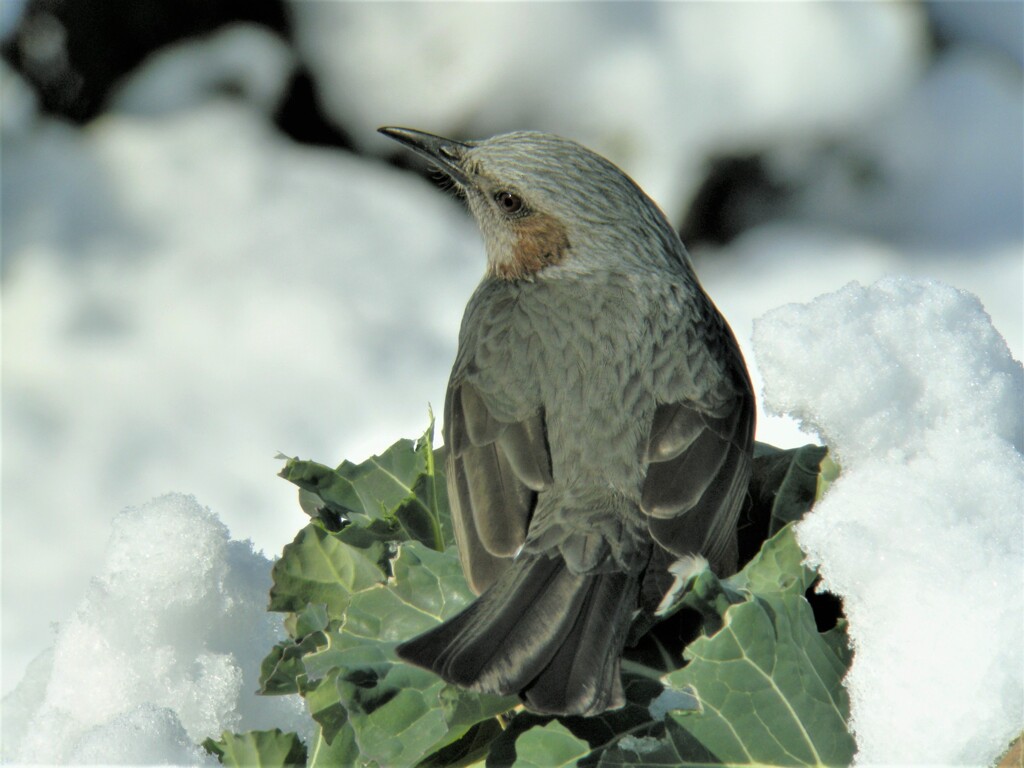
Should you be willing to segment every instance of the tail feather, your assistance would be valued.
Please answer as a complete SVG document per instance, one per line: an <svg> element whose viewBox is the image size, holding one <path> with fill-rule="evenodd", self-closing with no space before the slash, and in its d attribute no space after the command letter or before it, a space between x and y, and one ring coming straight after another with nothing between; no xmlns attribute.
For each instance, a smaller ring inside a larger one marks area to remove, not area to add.
<svg viewBox="0 0 1024 768"><path fill-rule="evenodd" d="M573 619L587 593L580 588L585 577L573 575L555 559L539 557L506 582L502 579L476 601L471 623L464 628L451 627L456 633L434 661L441 676L466 687L505 694L514 693L526 686L547 664L572 627Z"/></svg>
<svg viewBox="0 0 1024 768"><path fill-rule="evenodd" d="M620 573L583 575L570 572L560 557L533 556L521 558L469 607L448 621L397 647L398 654L405 660L431 670L452 683L481 692L522 695L532 710L555 714L591 714L623 703L618 660L631 614L636 602L638 586L634 579Z"/></svg>
<svg viewBox="0 0 1024 768"><path fill-rule="evenodd" d="M531 710L542 713L558 714L569 713L589 715L624 706L625 700L620 671L620 659L626 634L638 596L639 584L624 573L610 573L597 576L578 615L572 630L549 664L522 694Z"/></svg>

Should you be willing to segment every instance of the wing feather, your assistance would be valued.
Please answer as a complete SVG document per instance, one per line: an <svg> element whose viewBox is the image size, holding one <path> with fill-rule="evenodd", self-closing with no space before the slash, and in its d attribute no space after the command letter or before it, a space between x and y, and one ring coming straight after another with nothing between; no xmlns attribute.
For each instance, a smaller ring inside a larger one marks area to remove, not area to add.
<svg viewBox="0 0 1024 768"><path fill-rule="evenodd" d="M476 594L480 594L503 573L510 561L506 558L497 557L488 552L480 541L471 512L472 508L465 473L461 468L461 463L452 451L448 456L447 469L450 502L454 531L463 571L471 588Z"/></svg>
<svg viewBox="0 0 1024 768"><path fill-rule="evenodd" d="M657 543L677 556L700 553L713 563L723 563L728 553L734 550L735 524L747 490L751 470L755 412L753 394L738 348L730 334L726 340L738 366L727 366L721 381L726 393L733 391L735 396L719 398L713 406L702 403L694 394L692 384L679 377L668 394L672 401L659 404L654 413L645 452L648 467L641 494L641 508L648 516L648 527Z"/></svg>
<svg viewBox="0 0 1024 768"><path fill-rule="evenodd" d="M492 443L499 438L508 425L494 418L476 388L464 383L458 390L465 419L465 426L469 440L474 446L484 446Z"/></svg>
<svg viewBox="0 0 1024 768"><path fill-rule="evenodd" d="M546 442L544 421L542 412L538 411L535 415L517 423L509 424L502 433L498 442L501 450L508 460L516 476L531 490L539 492L547 489L552 483L549 449Z"/></svg>
<svg viewBox="0 0 1024 768"><path fill-rule="evenodd" d="M679 402L659 406L655 412L646 451L646 461L651 462L663 462L676 457L691 444L703 431L705 424L699 412Z"/></svg>
<svg viewBox="0 0 1024 768"><path fill-rule="evenodd" d="M482 446L474 446L464 451L462 458L464 474L468 486L473 519L480 540L487 552L499 557L512 557L525 540L526 532L533 503L532 492L515 474L511 465L497 443L492 443Z"/></svg>
<svg viewBox="0 0 1024 768"><path fill-rule="evenodd" d="M538 492L547 488L551 482L550 457L547 446L543 415L540 411L518 422L501 421L494 416L483 395L470 382L449 383L445 409L445 443L452 446L448 477L454 527L464 571L472 588L479 594L497 579L524 542Z"/></svg>

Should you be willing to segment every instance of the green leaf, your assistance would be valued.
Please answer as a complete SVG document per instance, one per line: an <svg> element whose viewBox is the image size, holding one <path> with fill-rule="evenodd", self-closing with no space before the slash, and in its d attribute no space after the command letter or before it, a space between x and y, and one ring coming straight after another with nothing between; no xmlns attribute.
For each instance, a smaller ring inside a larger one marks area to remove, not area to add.
<svg viewBox="0 0 1024 768"><path fill-rule="evenodd" d="M810 587L816 577L815 572L804 565L804 554L797 544L792 524L788 524L767 541L755 557L738 573L725 580L734 589L757 594L771 594L775 593L802 594Z"/></svg>
<svg viewBox="0 0 1024 768"><path fill-rule="evenodd" d="M689 570L679 574L669 593L675 598L660 614L665 617L671 616L682 607L690 607L701 613L706 623L706 632L717 631L727 609L748 599L751 593L759 594L779 592L801 594L814 582L815 572L803 565L804 556L796 542L791 525L787 525L764 544L756 556L738 573L725 579L719 579L708 567L706 561L697 561L702 567L698 570Z"/></svg>
<svg viewBox="0 0 1024 768"><path fill-rule="evenodd" d="M591 753L589 744L575 736L560 722L554 720L542 726L535 726L519 737L516 742L517 757L513 768L561 768L565 766L575 766L580 759Z"/></svg>
<svg viewBox="0 0 1024 768"><path fill-rule="evenodd" d="M817 481L815 500L821 499L824 495L839 476L841 469L832 456L831 452L828 452L820 462L820 470Z"/></svg>
<svg viewBox="0 0 1024 768"><path fill-rule="evenodd" d="M455 548L439 553L417 542L402 543L392 566L394 576L385 583L373 585L353 594L344 622L329 632L327 646L304 657L304 667L310 680L331 676L317 685L315 700L322 705L329 702L339 709L325 708L328 713L343 710L359 747L360 754L385 766L412 765L460 738L474 725L512 708L517 703L514 698L477 694L450 686L434 674L399 661L393 651L394 644L428 629L463 609L474 597L465 581ZM338 721L323 724L326 738L333 740Z"/></svg>
<svg viewBox="0 0 1024 768"><path fill-rule="evenodd" d="M330 744L319 730L308 749L307 768L339 768L339 766L365 766L369 763L361 757L352 728L346 724L339 729Z"/></svg>
<svg viewBox="0 0 1024 768"><path fill-rule="evenodd" d="M481 763L488 754L493 743L503 732L502 726L497 718L490 718L474 724L462 737L431 755L419 764L417 768L460 768Z"/></svg>
<svg viewBox="0 0 1024 768"><path fill-rule="evenodd" d="M597 764L599 768L625 768L629 766L688 768L694 768L698 766L721 766L722 762L715 758L699 741L669 718L661 735L625 736L610 748L602 752Z"/></svg>
<svg viewBox="0 0 1024 768"><path fill-rule="evenodd" d="M818 468L828 449L821 446L806 445L799 448L783 450L761 443L755 443L753 469L744 506L741 511L737 526L740 562L745 563L757 553L764 541L779 531L787 523L801 519L812 506L818 494Z"/></svg>
<svg viewBox="0 0 1024 768"><path fill-rule="evenodd" d="M705 634L684 651L688 664L663 676L667 691L649 704L653 715L669 712L663 732L637 730L613 743L601 754L600 765L698 765L723 762L736 765L769 764L833 765L850 763L855 748L846 726L850 709L842 681L851 659L843 624L823 634L818 633L812 608L803 595L816 576L803 565L803 557L789 524L769 540L740 573L721 581L707 568L691 573L682 588L679 604L698 609L705 616Z"/></svg>
<svg viewBox="0 0 1024 768"><path fill-rule="evenodd" d="M330 618L342 618L354 592L384 581L386 575L379 565L385 554L383 542L373 542L366 548L352 547L314 522L301 530L293 542L285 546L282 556L272 568L273 585L270 594L270 611L301 612L310 604L324 605Z"/></svg>
<svg viewBox="0 0 1024 768"><path fill-rule="evenodd" d="M772 511L772 524L768 532L773 535L788 523L799 521L813 504L817 496L817 485L819 473L819 466L828 453L825 446L807 445L795 450L781 482L778 487Z"/></svg>
<svg viewBox="0 0 1024 768"><path fill-rule="evenodd" d="M348 612L345 628L347 634L369 640L395 642L406 640L454 616L475 599L464 577L458 555L454 547L442 552L436 552L416 542L400 545L397 557L392 561L393 577L388 582L363 591L354 598Z"/></svg>
<svg viewBox="0 0 1024 768"><path fill-rule="evenodd" d="M293 614L294 620L291 631L292 636L297 638L304 637L313 633L320 632L327 628L329 621L327 606L322 604L307 604L299 613Z"/></svg>
<svg viewBox="0 0 1024 768"><path fill-rule="evenodd" d="M259 694L264 695L279 695L300 693L304 689L305 671L302 660L305 655L313 652L327 641L323 632L329 624L326 605L308 605L298 614L290 614L285 620L285 624L292 638L276 644L261 664L260 685Z"/></svg>
<svg viewBox="0 0 1024 768"><path fill-rule="evenodd" d="M849 641L847 630L848 623L845 618L840 618L832 629L822 633L822 637L840 661L844 669L849 669L852 663L853 657L853 651Z"/></svg>
<svg viewBox="0 0 1024 768"><path fill-rule="evenodd" d="M374 456L359 464L346 461L335 469L310 461L289 458L279 475L301 488L304 510L315 509L328 530L336 531L351 523L383 540L414 540L440 551L454 542L444 472L432 449L433 425L432 420L425 433L417 440L400 439L382 454Z"/></svg>
<svg viewBox="0 0 1024 768"><path fill-rule="evenodd" d="M724 627L714 635L697 639L687 650L688 666L664 677L667 686L679 690L692 690L702 706L699 713L672 713L669 717L720 762L748 765L758 763L778 765L845 765L851 763L856 746L846 727L850 705L841 681L847 669L829 642L818 633L810 606L802 596L783 592L758 597L727 609Z"/></svg>
<svg viewBox="0 0 1024 768"><path fill-rule="evenodd" d="M330 744L347 728L351 728L348 719L348 713L341 701L338 692L338 680L342 670L332 668L323 671L321 675L308 682L302 693L311 716L320 727L321 736Z"/></svg>
<svg viewBox="0 0 1024 768"><path fill-rule="evenodd" d="M613 748L623 738L640 738L650 734L663 732L665 711L658 711L659 703L665 692L655 673L643 669L639 675L633 672L641 666L625 661L623 679L626 702L624 708L608 711L592 717L567 717L559 720L573 735L588 745L586 757L591 758ZM514 716L509 726L495 739L488 756L488 764L497 766L510 765L520 756L518 740L535 727L546 725L552 718L521 711Z"/></svg>
<svg viewBox="0 0 1024 768"><path fill-rule="evenodd" d="M253 731L243 734L233 734L225 731L217 742L211 738L205 740L202 745L206 750L217 757L221 764L228 766L246 767L257 766L264 768L299 765L305 765L307 758L306 748L296 734L275 729L271 731Z"/></svg>
<svg viewBox="0 0 1024 768"><path fill-rule="evenodd" d="M454 615L473 600L452 542L445 478L434 458L431 426L418 441L399 441L384 453L358 465L346 461L336 471L315 463L290 460L281 474L297 484L316 518L286 549L275 567L270 609L291 612L285 621L292 639L278 644L264 662L261 681L265 693L300 692L320 730L316 754L348 753L347 741L360 761L390 766L411 765L461 740L468 732L488 733L475 726L516 705L513 698L473 694L448 685L431 672L407 665L395 656L393 646Z"/></svg>
<svg viewBox="0 0 1024 768"><path fill-rule="evenodd" d="M413 687L397 689L392 697L377 709L361 713L351 717L356 740L362 755L381 765L394 766L413 766L434 750L434 745L446 743L449 729L437 696L443 684L436 681L424 688L420 672L403 665L401 672L393 678L382 680L382 687L398 687L404 677Z"/></svg>
<svg viewBox="0 0 1024 768"><path fill-rule="evenodd" d="M309 656L308 663L311 677L325 673L310 701L323 707L313 715L322 726L324 737L331 745L343 730L350 731L354 744L363 758L384 765L412 765L434 750L435 745L446 742L451 728L439 698L445 683L431 673L399 662L388 645L356 642L342 634L332 635L331 647L322 653ZM320 715L325 711L339 716L327 722Z"/></svg>
<svg viewBox="0 0 1024 768"><path fill-rule="evenodd" d="M302 658L315 650L325 639L321 632L307 636L299 641L284 641L275 645L261 663L259 695L284 695L300 693L305 689L305 670Z"/></svg>
<svg viewBox="0 0 1024 768"><path fill-rule="evenodd" d="M763 520L766 512L768 517L767 535L773 535L787 523L800 520L816 499L819 466L827 453L827 447L808 444L796 449L780 450L758 443L750 487L750 492L755 506L761 508L757 516Z"/></svg>

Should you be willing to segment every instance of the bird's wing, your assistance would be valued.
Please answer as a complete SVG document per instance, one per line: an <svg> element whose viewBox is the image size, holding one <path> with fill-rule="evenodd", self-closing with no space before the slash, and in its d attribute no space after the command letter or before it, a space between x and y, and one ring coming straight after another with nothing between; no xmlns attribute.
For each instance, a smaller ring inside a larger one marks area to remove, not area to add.
<svg viewBox="0 0 1024 768"><path fill-rule="evenodd" d="M499 421L490 411L483 396L472 384L463 380L450 383L446 396L444 437L449 449L447 470L453 523L464 572L472 589L478 594L494 582L523 544L538 492L551 484L551 465L546 438L543 410L517 422Z"/></svg>
<svg viewBox="0 0 1024 768"><path fill-rule="evenodd" d="M679 344L677 356L690 354L696 348L706 352L709 344L714 354L700 370L704 386L696 386L693 366L666 365L662 386L647 442L645 458L648 467L642 490L641 509L647 514L650 533L664 548L677 555L702 554L713 564L720 563L734 542L735 523L750 479L755 413L753 393L737 343L724 323L714 323L697 347L691 335L667 333L663 341L669 345ZM655 356L671 359L671 354Z"/></svg>

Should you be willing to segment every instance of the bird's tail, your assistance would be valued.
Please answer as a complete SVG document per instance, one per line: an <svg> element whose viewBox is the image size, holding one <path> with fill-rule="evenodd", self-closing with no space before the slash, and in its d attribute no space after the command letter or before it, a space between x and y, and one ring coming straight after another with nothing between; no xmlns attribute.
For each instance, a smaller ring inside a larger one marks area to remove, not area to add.
<svg viewBox="0 0 1024 768"><path fill-rule="evenodd" d="M539 713L592 715L625 704L618 662L637 601L639 586L637 580L624 573L573 574L560 556L520 556L503 575L470 606L445 623L397 647L401 659L431 670L453 684L481 692L519 694L530 709Z"/></svg>

